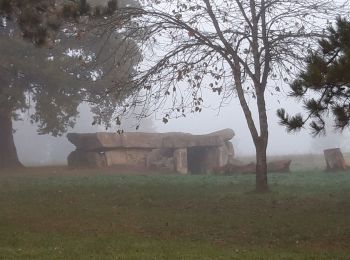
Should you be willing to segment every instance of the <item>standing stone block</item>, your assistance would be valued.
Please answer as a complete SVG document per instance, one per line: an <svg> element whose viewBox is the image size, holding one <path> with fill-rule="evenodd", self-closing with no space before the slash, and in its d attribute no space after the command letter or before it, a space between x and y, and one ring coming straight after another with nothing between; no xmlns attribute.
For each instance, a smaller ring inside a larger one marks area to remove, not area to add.
<svg viewBox="0 0 350 260"><path fill-rule="evenodd" d="M187 154L187 149L176 149L174 152L174 158L175 170L179 173L184 174L188 174Z"/></svg>
<svg viewBox="0 0 350 260"><path fill-rule="evenodd" d="M221 167L227 164L227 150L225 146L219 146L221 147L216 147L212 148L207 151L207 155L205 159L205 162L208 170L210 171L214 168L219 167Z"/></svg>
<svg viewBox="0 0 350 260"><path fill-rule="evenodd" d="M117 165L124 165L128 164L127 158L126 149L118 149L116 150L106 151L105 154L106 159L107 163L108 166Z"/></svg>
<svg viewBox="0 0 350 260"><path fill-rule="evenodd" d="M164 149L154 149L150 152L148 154L146 160L146 164L147 168L160 169L170 171L172 172L175 171L174 164L174 153L173 149L168 149L162 148Z"/></svg>
<svg viewBox="0 0 350 260"><path fill-rule="evenodd" d="M233 164L235 160L234 157L235 154L233 145L230 141L226 141L225 144L225 145L227 149L227 154L228 158L227 159L227 163L232 164Z"/></svg>
<svg viewBox="0 0 350 260"><path fill-rule="evenodd" d="M330 149L324 150L324 155L327 166L326 170L328 171L332 171L345 170L349 168L346 162L340 149L341 148L332 148L334 149Z"/></svg>
<svg viewBox="0 0 350 260"><path fill-rule="evenodd" d="M232 143L228 141L226 141L224 145L219 147L215 147L208 149L207 154L207 156L205 160L207 168L207 171L213 171L213 169L217 169L218 167L222 167L228 164L233 164L234 162L234 151Z"/></svg>
<svg viewBox="0 0 350 260"><path fill-rule="evenodd" d="M267 168L268 166L268 171L269 173L280 172L290 172L290 165L292 161L290 160L280 160L276 161L273 161L268 163Z"/></svg>

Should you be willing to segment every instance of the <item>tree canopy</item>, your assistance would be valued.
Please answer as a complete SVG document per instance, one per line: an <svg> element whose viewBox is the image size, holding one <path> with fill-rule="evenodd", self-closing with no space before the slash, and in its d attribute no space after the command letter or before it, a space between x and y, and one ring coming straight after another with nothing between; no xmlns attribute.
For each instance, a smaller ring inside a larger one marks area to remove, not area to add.
<svg viewBox="0 0 350 260"><path fill-rule="evenodd" d="M134 90L128 80L141 56L134 40L125 40L120 33L113 31L106 32L94 27L84 30L91 24L89 20L82 22L76 21L75 27L68 20L63 20L60 29L56 28L52 32L55 38L50 39L50 34L45 34L45 40L39 42L34 34L26 34L26 30L32 26L35 30L42 25L34 24L24 28L20 23L22 14L19 10L27 11L24 2L30 3L33 1L9 1L13 6L6 14L2 11L2 25L0 29L1 59L0 70L1 74L0 95L0 166L18 164L12 136L12 125L11 120L18 120L24 112L30 115L31 120L38 125L38 133L43 134L62 135L67 129L74 126L76 118L78 105L83 102L89 103L95 116L94 123L103 124L107 127L111 125L116 107L121 101ZM52 1L34 1L34 6L43 11L41 19L50 13ZM49 9L41 9L35 5L41 2L45 3L44 7ZM51 45L40 48L36 46L50 41ZM108 16L100 19L107 22ZM4 11L4 0L0 8ZM30 39L30 41L23 41L23 37ZM63 5L60 11L65 10Z"/></svg>
<svg viewBox="0 0 350 260"><path fill-rule="evenodd" d="M350 125L350 22L344 18L337 18L335 26L329 26L327 30L329 35L318 42L319 48L315 51L310 52L306 60L306 67L293 82L290 86L291 90L290 96L294 97L303 102L307 117L300 114L293 116L289 116L284 109L277 110L279 115L281 124L287 127L287 131L294 131L298 130L304 126L306 122L311 121L309 125L313 135L325 133L325 117L332 115L334 119L334 128L342 130Z"/></svg>
<svg viewBox="0 0 350 260"><path fill-rule="evenodd" d="M105 16L109 16L114 13L117 8L117 0L109 0L105 6L97 5L91 6L88 0L16 0L0 0L0 17L1 17L15 21L18 25L22 32L22 37L28 39L37 45L51 44L55 40L55 36L57 32L61 27L64 22L67 27L67 21L75 24L81 20L90 17L98 18Z"/></svg>

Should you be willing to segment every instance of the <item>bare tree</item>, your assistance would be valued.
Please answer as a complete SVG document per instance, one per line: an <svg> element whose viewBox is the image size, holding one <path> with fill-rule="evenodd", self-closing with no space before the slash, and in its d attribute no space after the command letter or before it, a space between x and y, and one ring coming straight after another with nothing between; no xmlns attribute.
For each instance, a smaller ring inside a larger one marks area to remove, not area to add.
<svg viewBox="0 0 350 260"><path fill-rule="evenodd" d="M135 91L134 95L124 103L123 112L130 111L130 107L145 106L142 116L146 116L156 110L162 109L164 113L163 121L167 122L170 118L184 116L190 112L201 112L203 104L203 93L209 90L221 96L222 104L233 96L238 98L246 119L256 150L256 191L268 191L266 152L269 138L265 96L266 91L280 91L280 87L302 64L303 57L307 55L307 50L313 47L318 37L323 35L323 24L341 10L336 1L320 0L199 0L195 1L179 0L160 1L156 0L144 0L142 8L122 8L117 12L114 22L102 24L112 29L127 30L125 37L137 37L144 56L143 61L133 75L133 84L144 89L143 91ZM256 99L257 116L258 120L254 122L253 109L247 99Z"/></svg>

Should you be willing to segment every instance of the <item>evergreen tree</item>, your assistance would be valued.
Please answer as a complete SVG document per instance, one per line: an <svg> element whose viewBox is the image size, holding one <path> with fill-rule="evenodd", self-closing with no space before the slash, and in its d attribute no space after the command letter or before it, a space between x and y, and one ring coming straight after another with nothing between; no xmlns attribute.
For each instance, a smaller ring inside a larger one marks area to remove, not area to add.
<svg viewBox="0 0 350 260"><path fill-rule="evenodd" d="M290 85L292 91L290 95L302 101L307 112L307 118L300 114L293 116L289 116L284 109L279 109L277 113L280 118L280 123L286 126L288 131L294 131L303 127L307 121L311 121L310 126L313 135L325 133L325 118L329 115L334 115L334 128L342 130L350 125L350 22L345 19L338 18L335 27L331 26L328 29L329 36L319 41L319 48L316 52L311 52L306 61L306 69L300 73L299 77Z"/></svg>
<svg viewBox="0 0 350 260"><path fill-rule="evenodd" d="M96 18L105 17L113 14L118 7L117 0L109 0L105 6L96 5L92 8L88 1L88 0L9 0L0 0L0 17L15 21L18 25L22 32L22 37L23 37L31 41L37 45L51 44L55 39L55 35L64 23L66 26L68 21L75 24L88 17L91 18Z"/></svg>
<svg viewBox="0 0 350 260"><path fill-rule="evenodd" d="M77 31L81 29L78 22L73 26L62 19L61 30L53 27L52 33L46 34L43 40L38 40L36 32L32 34L27 34L28 28L37 28L38 24L32 26L28 21L28 27L23 27L20 22L22 13L15 9L28 7L24 3L33 3L32 8L41 2L50 3L52 1L1 1L0 4L2 12L0 32L0 76L1 80L0 89L0 168L20 166L13 140L13 132L12 121L20 119L23 113L29 114L31 120L37 124L39 134L51 134L55 136L62 135L66 130L74 125L77 114L78 105L83 102L89 103L95 116L95 123L103 124L107 127L112 123L115 106L132 91L132 86L125 83L133 71L134 66L140 57L136 44L132 41L124 41L122 33L101 33L95 30ZM4 12L4 5L8 2L12 3L10 11ZM50 48L37 46L45 43L49 43ZM51 4L43 10L51 13ZM40 15L43 20L47 19L47 12ZM32 41L23 41L23 36ZM64 15L62 7L59 11ZM85 27L89 23L84 23Z"/></svg>

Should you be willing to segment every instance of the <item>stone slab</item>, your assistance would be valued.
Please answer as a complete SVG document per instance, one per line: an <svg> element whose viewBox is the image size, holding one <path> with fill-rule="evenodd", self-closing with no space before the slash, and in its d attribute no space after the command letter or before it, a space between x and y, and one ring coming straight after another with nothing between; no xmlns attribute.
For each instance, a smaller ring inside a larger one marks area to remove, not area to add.
<svg viewBox="0 0 350 260"><path fill-rule="evenodd" d="M111 150L117 148L161 148L162 143L162 139L160 135L155 133L125 133L121 134L115 133L100 132L98 133L87 133L89 134L71 133L67 134L68 140L76 146L78 150L93 151L104 151Z"/></svg>
<svg viewBox="0 0 350 260"><path fill-rule="evenodd" d="M162 147L167 148L180 148L199 147L215 147L224 145L224 141L223 140L220 136L212 135L184 135L182 136L168 136L163 138Z"/></svg>
<svg viewBox="0 0 350 260"><path fill-rule="evenodd" d="M228 141L232 139L235 135L234 131L232 129L228 128L225 129L224 129L217 131L213 132L207 135L214 136L220 136L224 141Z"/></svg>
<svg viewBox="0 0 350 260"><path fill-rule="evenodd" d="M92 151L106 151L118 148L149 148L153 149L166 148L173 148L200 147L206 147L223 146L225 142L234 136L233 130L229 129L226 129L204 135L193 135L185 133L153 133L133 132L123 133L121 134L108 132L88 133L71 133L67 134L68 140L76 146L77 150Z"/></svg>

